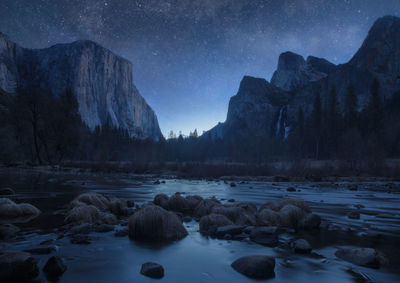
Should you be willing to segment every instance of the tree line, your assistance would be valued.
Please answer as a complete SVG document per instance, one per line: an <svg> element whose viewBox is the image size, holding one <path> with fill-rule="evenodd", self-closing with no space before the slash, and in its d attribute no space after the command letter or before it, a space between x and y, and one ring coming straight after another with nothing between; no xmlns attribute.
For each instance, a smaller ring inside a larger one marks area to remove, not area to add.
<svg viewBox="0 0 400 283"><path fill-rule="evenodd" d="M104 162L109 161L129 161L142 163L151 162L184 162L191 161L199 162L214 161L259 163L278 160L316 159L337 159L353 161L366 160L377 163L384 158L400 157L400 93L396 93L388 100L381 99L379 82L375 80L371 85L368 103L361 111L354 88L350 84L347 88L344 104L340 106L335 86L331 86L328 98L324 104L320 95L316 93L311 113L306 114L302 107L298 109L296 122L286 140L280 138L252 136L240 134L223 139L212 139L206 136L198 136L196 129L187 137L170 133L168 139L163 138L156 142L149 140L138 140L131 137L127 131L115 128L108 123L91 131L81 120L76 99L72 91L68 89L57 97L53 97L38 87L18 88L16 95L0 94L0 160L7 164L24 161L33 164L59 164L67 160Z"/></svg>

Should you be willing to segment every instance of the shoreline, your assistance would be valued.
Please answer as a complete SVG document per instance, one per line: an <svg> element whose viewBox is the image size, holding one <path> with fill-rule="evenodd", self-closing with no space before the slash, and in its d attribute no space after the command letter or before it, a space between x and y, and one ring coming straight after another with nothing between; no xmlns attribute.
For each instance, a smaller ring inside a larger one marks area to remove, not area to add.
<svg viewBox="0 0 400 283"><path fill-rule="evenodd" d="M177 170L168 170L168 166L163 168L156 166L149 170L139 173L135 169L131 163L116 162L112 164L107 163L107 168L100 168L100 163L90 163L91 167L86 163L82 166L62 166L58 165L30 166L26 165L10 166L0 165L0 173L9 174L19 173L24 174L45 174L86 176L90 177L99 176L130 177L128 178L153 180L162 179L179 179L236 182L273 182L277 183L288 182L347 182L351 183L364 182L388 182L389 184L393 182L400 182L400 175L394 176L364 175L338 175L334 174L330 175L323 174L319 175L306 175L302 176L283 174L259 175L220 174L220 176L213 174L195 174ZM202 164L190 164L190 166L206 166L214 167L214 164ZM230 163L221 166L232 166ZM130 170L123 165L128 164ZM238 165L241 167L246 167L246 165ZM249 165L250 168L255 165ZM234 166L238 166L236 163Z"/></svg>

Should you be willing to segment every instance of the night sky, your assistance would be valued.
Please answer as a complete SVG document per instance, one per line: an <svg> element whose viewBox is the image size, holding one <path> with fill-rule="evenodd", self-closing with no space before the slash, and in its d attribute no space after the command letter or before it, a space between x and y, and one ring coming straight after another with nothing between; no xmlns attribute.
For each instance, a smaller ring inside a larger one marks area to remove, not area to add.
<svg viewBox="0 0 400 283"><path fill-rule="evenodd" d="M289 50L305 56L312 55L325 58L335 63L345 63L357 51L372 24L378 17L389 14L400 16L400 0L211 0L111 0L105 1L87 0L0 0L0 31L7 34L14 41L25 47L42 48L58 43L70 42L80 39L91 39L133 62L135 83L141 93L156 112L164 136L171 130L187 134L195 128L201 133L226 118L229 98L236 93L241 79L245 74L270 79L276 67L279 54Z"/></svg>

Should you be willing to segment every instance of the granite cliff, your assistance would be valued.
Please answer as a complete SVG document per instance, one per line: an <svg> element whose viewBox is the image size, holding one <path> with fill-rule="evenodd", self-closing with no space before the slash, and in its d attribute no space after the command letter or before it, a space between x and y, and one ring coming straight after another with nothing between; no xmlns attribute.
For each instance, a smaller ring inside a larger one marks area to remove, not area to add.
<svg viewBox="0 0 400 283"><path fill-rule="evenodd" d="M239 135L273 137L285 139L291 130L295 128L298 111L301 107L306 114L310 114L313 102L317 93L321 95L322 104L325 105L332 86L336 88L339 105L339 108L343 109L347 87L353 85L357 97L359 110L364 108L370 96L370 87L375 78L380 84L380 93L382 101L389 98L396 92L400 90L400 18L392 16L386 16L379 19L374 23L360 48L348 63L336 66L324 59L310 56L305 60L302 56L291 52L282 53L279 58L277 69L273 75L270 83L263 79L258 79L245 76L241 83L237 94L230 99L227 118L225 122L218 125L205 133L204 137L217 138L233 138Z"/></svg>
<svg viewBox="0 0 400 283"><path fill-rule="evenodd" d="M134 138L159 140L162 136L155 113L140 94L133 83L132 70L132 63L127 60L116 55L109 50L92 41L78 41L68 44L59 44L43 49L29 49L23 48L14 43L4 34L0 34L0 88L7 93L15 94L17 85L28 87L32 85L38 86L56 98L69 87L75 95L79 106L79 112L84 123L92 130L97 126L101 126L107 123L116 128L127 130L130 136Z"/></svg>

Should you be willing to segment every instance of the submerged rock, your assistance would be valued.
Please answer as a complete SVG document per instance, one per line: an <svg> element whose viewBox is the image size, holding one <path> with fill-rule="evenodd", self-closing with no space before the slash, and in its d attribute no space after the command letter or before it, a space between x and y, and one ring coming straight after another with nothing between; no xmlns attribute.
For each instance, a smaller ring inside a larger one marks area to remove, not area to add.
<svg viewBox="0 0 400 283"><path fill-rule="evenodd" d="M37 262L29 253L16 251L2 251L0 254L0 282L9 282L24 283L33 281L39 274L39 269L37 265Z"/></svg>
<svg viewBox="0 0 400 283"><path fill-rule="evenodd" d="M336 251L335 254L337 257L341 259L352 263L357 265L370 267L375 268L379 268L380 264L379 258L377 252L372 248L344 248Z"/></svg>
<svg viewBox="0 0 400 283"><path fill-rule="evenodd" d="M164 268L159 264L152 262L147 262L142 265L140 273L151 278L155 278L158 279L164 277Z"/></svg>
<svg viewBox="0 0 400 283"><path fill-rule="evenodd" d="M254 255L256 256L248 256L240 258L233 262L231 265L236 271L248 277L255 279L267 279L275 276L274 270L275 266L275 258L268 256Z"/></svg>
<svg viewBox="0 0 400 283"><path fill-rule="evenodd" d="M159 242L167 242L182 239L188 234L186 230L183 226L179 218L173 212L169 212L158 206L152 205L148 205L140 210L130 217L128 227L129 231L129 235L132 239L140 241Z"/></svg>
<svg viewBox="0 0 400 283"><path fill-rule="evenodd" d="M258 227L253 229L250 234L250 239L254 242L263 245L271 247L275 247L279 242L278 237L278 231L277 227L269 226L271 227Z"/></svg>
<svg viewBox="0 0 400 283"><path fill-rule="evenodd" d="M78 235L73 235L70 240L71 243L74 244L86 245L91 244L91 240L92 240L89 236L80 234L76 234Z"/></svg>
<svg viewBox="0 0 400 283"><path fill-rule="evenodd" d="M312 248L308 241L307 241L303 239L297 239L299 240L295 240L292 244L293 247L295 252L298 253L304 254L307 253L311 253L312 249Z"/></svg>
<svg viewBox="0 0 400 283"><path fill-rule="evenodd" d="M46 278L50 281L57 281L61 276L67 269L67 267L61 257L56 256L52 256L47 262L44 267L42 271L46 274Z"/></svg>

